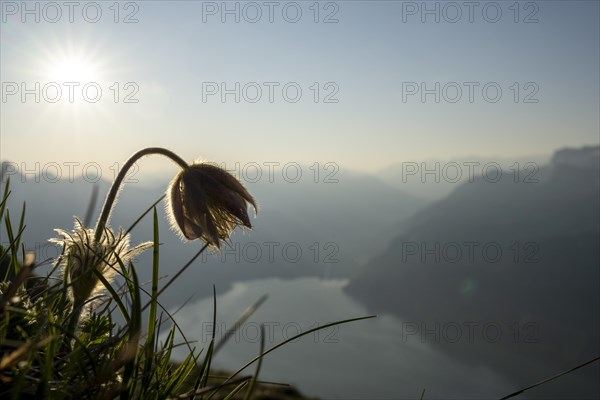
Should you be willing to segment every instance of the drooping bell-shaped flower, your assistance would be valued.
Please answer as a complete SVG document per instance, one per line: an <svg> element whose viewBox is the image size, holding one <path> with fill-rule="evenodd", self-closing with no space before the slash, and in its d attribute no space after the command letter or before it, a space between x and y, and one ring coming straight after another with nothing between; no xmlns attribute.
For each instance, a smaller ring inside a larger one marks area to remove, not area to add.
<svg viewBox="0 0 600 400"><path fill-rule="evenodd" d="M167 194L167 209L173 228L181 233L186 239L191 240L198 238L219 249L221 240L227 239L232 231L239 225L252 228L247 211L248 205L252 205L256 213L257 208L255 200L238 180L222 168L206 163L194 163L177 174L170 184Z"/></svg>

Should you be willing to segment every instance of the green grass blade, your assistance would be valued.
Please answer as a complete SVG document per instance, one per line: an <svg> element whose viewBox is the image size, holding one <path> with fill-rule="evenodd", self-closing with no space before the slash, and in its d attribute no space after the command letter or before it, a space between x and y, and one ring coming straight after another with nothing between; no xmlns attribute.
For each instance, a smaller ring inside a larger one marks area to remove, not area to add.
<svg viewBox="0 0 600 400"><path fill-rule="evenodd" d="M597 357L575 367L569 369L553 376L531 385L517 391L499 399L502 400L506 400L517 396L529 390L547 383L558 378L571 373L574 371L600 360L600 356Z"/></svg>
<svg viewBox="0 0 600 400"><path fill-rule="evenodd" d="M15 237L10 217L10 213L9 210L6 210L5 221L6 231L8 236L9 242L9 247L11 255L11 259L15 276L18 275L19 266L18 259L18 253L20 233Z"/></svg>
<svg viewBox="0 0 600 400"><path fill-rule="evenodd" d="M206 387L211 366L214 349L216 330L216 314L217 310L216 295L216 289L213 284L213 319L212 334L209 349L206 355L205 360L205 364L204 369L201 380L200 388Z"/></svg>
<svg viewBox="0 0 600 400"><path fill-rule="evenodd" d="M130 346L134 346L136 350L136 356L127 362L124 367L121 395L120 396L121 400L125 400L132 397L135 391L135 379L133 379L135 370L137 351L140 336L142 315L141 314L141 295L138 277L134 267L130 262L130 275L131 279L125 279L128 286L132 304L131 315L128 326L129 330L128 341Z"/></svg>
<svg viewBox="0 0 600 400"><path fill-rule="evenodd" d="M261 369L263 359L262 355L258 361L256 370L254 375L250 383L247 391L245 395L244 400L250 400L253 392ZM264 351L265 339L264 330L264 326L262 323L260 327L261 329L261 337L260 350L259 354L263 355Z"/></svg>
<svg viewBox="0 0 600 400"><path fill-rule="evenodd" d="M166 313L169 318L177 329L179 333L182 337L190 352L194 351L193 350L189 344L189 342L185 334L178 324L175 320L173 314L172 314L162 305L160 301L155 302L159 308L165 313ZM140 286L139 285L139 290L150 297L152 297L150 292L147 291ZM149 303L145 305L147 306L142 307L141 312L142 312L151 304Z"/></svg>
<svg viewBox="0 0 600 400"><path fill-rule="evenodd" d="M161 398L166 398L170 394L174 392L185 380L189 375L193 369L195 365L194 361L194 357L191 352L186 358L175 370L171 375L165 386L164 392L164 396Z"/></svg>
<svg viewBox="0 0 600 400"><path fill-rule="evenodd" d="M168 281L166 285L165 284L157 294L156 297L160 296L186 269L201 255L203 251L205 251L209 244L205 244L174 276ZM142 309L142 311L146 310L150 305L149 301Z"/></svg>
<svg viewBox="0 0 600 400"><path fill-rule="evenodd" d="M256 357L250 361L240 368L229 377L227 381L235 377L246 368L255 362L271 352L281 347L286 344L295 340L303 336L307 335L316 331L328 328L336 325L340 325L352 322L369 319L377 317L375 314L370 316L362 317L355 318L329 323L325 325L316 327L306 331L287 339L280 343L272 347L260 355Z"/></svg>
<svg viewBox="0 0 600 400"><path fill-rule="evenodd" d="M150 310L148 318L148 333L145 345L145 364L143 378L143 386L146 388L152 375L152 368L156 339L155 331L156 325L157 301L159 273L159 234L158 219L156 207L154 207L153 220L153 253L152 276L152 282L150 306Z"/></svg>
<svg viewBox="0 0 600 400"><path fill-rule="evenodd" d="M93 272L96 276L103 284L104 286L111 295L113 300L116 302L118 307L121 312L128 324L131 318L128 312L126 307L120 298L118 294L107 279L103 276L101 272L95 269L94 268Z"/></svg>
<svg viewBox="0 0 600 400"><path fill-rule="evenodd" d="M209 244L205 244L180 270L170 279L158 293L157 296L160 296L178 277L207 249L208 245Z"/></svg>
<svg viewBox="0 0 600 400"><path fill-rule="evenodd" d="M9 188L10 184L10 177L8 177L6 182L3 194L1 203L0 204L0 219L3 217L5 208L7 204L8 198L10 194Z"/></svg>
<svg viewBox="0 0 600 400"><path fill-rule="evenodd" d="M24 231L25 216L26 208L26 204L27 203L23 202L23 205L19 223L19 227L18 231L20 232Z"/></svg>
<svg viewBox="0 0 600 400"><path fill-rule="evenodd" d="M243 381L245 382L240 383L237 387L233 389L231 393L224 398L224 400L228 400L233 399L234 396L242 389L248 384L248 381Z"/></svg>
<svg viewBox="0 0 600 400"><path fill-rule="evenodd" d="M227 342L251 315L253 315L260 306L267 300L268 296L265 294L258 300L252 305L244 310L240 316L231 329L227 330L220 341L216 344L215 348L214 353L217 353L219 349L223 347Z"/></svg>
<svg viewBox="0 0 600 400"><path fill-rule="evenodd" d="M164 199L165 195L164 194L144 211L130 226L126 231L125 234L130 233L141 220L154 208L155 210L156 205L161 201Z"/></svg>

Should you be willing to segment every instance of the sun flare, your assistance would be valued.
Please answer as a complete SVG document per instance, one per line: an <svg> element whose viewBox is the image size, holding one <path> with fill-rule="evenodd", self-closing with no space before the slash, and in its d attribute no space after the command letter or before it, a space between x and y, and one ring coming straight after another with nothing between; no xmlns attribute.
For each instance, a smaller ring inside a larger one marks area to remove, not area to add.
<svg viewBox="0 0 600 400"><path fill-rule="evenodd" d="M81 59L73 58L65 59L58 60L51 65L48 72L50 80L58 82L71 82L86 83L91 82L97 79L97 72L92 64Z"/></svg>

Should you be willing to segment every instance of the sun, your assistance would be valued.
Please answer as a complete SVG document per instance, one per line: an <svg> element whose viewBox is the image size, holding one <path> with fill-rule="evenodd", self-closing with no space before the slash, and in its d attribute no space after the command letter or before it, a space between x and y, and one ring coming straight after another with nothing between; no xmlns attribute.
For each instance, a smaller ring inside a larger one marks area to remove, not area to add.
<svg viewBox="0 0 600 400"><path fill-rule="evenodd" d="M95 81L98 77L98 72L90 62L80 58L65 58L63 59L55 60L49 67L48 72L48 76L51 80L59 83L68 82L75 82L83 84Z"/></svg>

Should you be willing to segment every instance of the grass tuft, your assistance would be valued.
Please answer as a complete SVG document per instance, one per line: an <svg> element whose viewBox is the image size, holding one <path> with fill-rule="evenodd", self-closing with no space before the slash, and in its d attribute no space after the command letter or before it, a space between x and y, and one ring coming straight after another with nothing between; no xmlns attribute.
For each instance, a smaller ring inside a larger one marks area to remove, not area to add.
<svg viewBox="0 0 600 400"><path fill-rule="evenodd" d="M150 206L131 226L127 234L148 214L153 210L152 271L151 289L147 291L140 284L134 263L116 254L104 254L101 261L107 264L114 258L110 273L119 277L116 282L99 271L92 269L103 290L92 296L80 307L74 307L69 291L71 284L59 270L60 256L45 277L36 276L35 259L26 253L21 238L26 228L26 207L22 207L18 225L14 226L7 203L10 193L8 178L0 202L0 219L3 223L2 229L8 240L7 248L0 246L0 369L0 398L13 399L212 399L249 399L273 394L273 388L283 388L286 398L301 398L285 384L258 381L264 356L300 336L335 325L365 319L357 318L324 325L303 333L265 350L264 327L261 327L260 354L233 374L216 373L211 369L214 355L266 299L266 295L245 310L229 332L216 344L217 308L216 289L213 285L213 330L209 345L196 351L169 312L159 302L161 294L208 248L206 244L167 282L159 289L159 225L156 206L161 199ZM185 345L189 352L182 362L174 362L171 357L173 349ZM257 364L254 375L237 376L256 360ZM168 325L169 329L165 333L163 327ZM161 344L158 337L166 338ZM91 217L86 216L86 226ZM183 343L175 341L180 336ZM88 248L94 244L86 242Z"/></svg>

